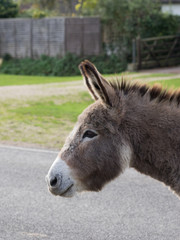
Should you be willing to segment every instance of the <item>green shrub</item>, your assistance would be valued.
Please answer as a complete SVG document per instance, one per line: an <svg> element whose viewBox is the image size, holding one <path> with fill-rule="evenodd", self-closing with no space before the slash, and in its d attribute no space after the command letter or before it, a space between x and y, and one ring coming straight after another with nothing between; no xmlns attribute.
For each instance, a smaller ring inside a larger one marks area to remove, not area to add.
<svg viewBox="0 0 180 240"><path fill-rule="evenodd" d="M121 56L123 52L123 58L130 62L132 57L132 39L133 39L139 36L142 38L163 36L168 35L174 35L178 32L180 24L180 17L162 13L161 8L161 0L95 0L91 1L87 0L79 0L76 8L81 16L97 15L101 16L102 27L103 31L103 40L107 50Z"/></svg>
<svg viewBox="0 0 180 240"><path fill-rule="evenodd" d="M73 54L68 53L62 58L49 57L44 55L39 59L32 59L28 58L20 59L12 59L6 55L0 68L0 73L12 74L21 75L36 75L59 76L67 76L80 75L78 66L82 60L87 59L91 61L96 65L100 72L104 74L117 73L124 71L126 68L126 62L121 61L117 56L112 54L111 56L104 55L87 57L79 57Z"/></svg>
<svg viewBox="0 0 180 240"><path fill-rule="evenodd" d="M139 30L139 35L143 38L149 37L160 36L173 35L177 34L179 26L180 26L180 17L178 16L174 16L169 14L161 13L156 13L158 14L153 14L150 16L145 17L142 21L142 25L140 31Z"/></svg>
<svg viewBox="0 0 180 240"><path fill-rule="evenodd" d="M38 18L36 19L41 18L42 18L46 17L46 13L44 11L37 9L36 8L33 12L32 17L34 18Z"/></svg>
<svg viewBox="0 0 180 240"><path fill-rule="evenodd" d="M12 18L17 16L19 9L18 10L18 5L11 0L1 0L0 3L0 18Z"/></svg>
<svg viewBox="0 0 180 240"><path fill-rule="evenodd" d="M18 17L23 18L37 18L35 19L43 18L49 15L48 14L46 11L40 10L36 8L31 8L27 10L21 10L18 15Z"/></svg>

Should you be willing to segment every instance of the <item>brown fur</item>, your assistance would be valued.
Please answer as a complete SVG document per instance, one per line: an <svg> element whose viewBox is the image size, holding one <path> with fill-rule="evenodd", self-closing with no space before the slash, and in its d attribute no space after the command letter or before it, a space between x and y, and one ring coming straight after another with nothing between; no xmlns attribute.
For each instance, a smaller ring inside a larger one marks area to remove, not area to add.
<svg viewBox="0 0 180 240"><path fill-rule="evenodd" d="M76 132L67 139L64 147L60 153L60 157L66 162L71 169L73 176L84 188L82 189L98 191L108 182L118 176L128 165L143 173L163 182L167 185L180 196L180 111L179 107L180 99L180 92L173 92L164 90L158 86L149 87L145 85L132 84L126 81L118 81L109 83L102 77L93 64L87 61L80 64L80 69L85 80L86 85L96 101L85 110L80 116L76 125ZM84 141L83 134L88 129L93 130L97 132L98 136L87 141Z"/></svg>

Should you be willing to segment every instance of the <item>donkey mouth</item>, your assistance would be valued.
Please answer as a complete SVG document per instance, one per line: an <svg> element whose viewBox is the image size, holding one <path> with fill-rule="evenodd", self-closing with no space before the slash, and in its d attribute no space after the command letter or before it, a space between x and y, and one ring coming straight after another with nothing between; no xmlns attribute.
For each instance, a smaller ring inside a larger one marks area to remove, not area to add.
<svg viewBox="0 0 180 240"><path fill-rule="evenodd" d="M63 191L60 191L57 187L56 189L49 187L49 191L54 195L56 196L67 197L73 197L75 192L74 185L75 184L71 184L70 186Z"/></svg>
<svg viewBox="0 0 180 240"><path fill-rule="evenodd" d="M65 197L71 197L75 194L72 193L74 192L73 189L74 184L71 184L64 192L59 194L60 196Z"/></svg>

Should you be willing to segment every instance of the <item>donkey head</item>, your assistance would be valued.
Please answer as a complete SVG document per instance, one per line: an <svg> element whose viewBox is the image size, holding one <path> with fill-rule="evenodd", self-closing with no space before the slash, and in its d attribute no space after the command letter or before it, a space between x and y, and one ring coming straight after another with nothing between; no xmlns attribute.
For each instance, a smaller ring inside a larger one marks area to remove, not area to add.
<svg viewBox="0 0 180 240"><path fill-rule="evenodd" d="M96 101L86 109L83 112L78 118L78 120L72 132L71 132L64 145L50 169L46 178L50 192L56 195L67 197L72 197L76 191L78 192L86 190L93 191L100 191L105 184L116 177L128 166L131 155L131 151L121 133L120 127L123 116L123 100L118 91L117 91L102 77L93 64L88 61L85 61L81 63L79 67L89 91L92 96Z"/></svg>

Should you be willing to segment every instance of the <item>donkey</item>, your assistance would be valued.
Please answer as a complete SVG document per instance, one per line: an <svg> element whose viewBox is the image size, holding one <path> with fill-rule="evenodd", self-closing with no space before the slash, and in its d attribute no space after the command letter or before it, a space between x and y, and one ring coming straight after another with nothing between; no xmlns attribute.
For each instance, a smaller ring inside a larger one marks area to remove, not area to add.
<svg viewBox="0 0 180 240"><path fill-rule="evenodd" d="M176 194L180 196L180 92L167 91L158 86L151 87L122 80L120 81L109 82L104 79L93 64L86 60L81 63L79 67L89 91L95 102L86 109L83 112L78 118L78 120L73 130L67 139L64 145L50 169L46 178L49 189L52 194L66 197L70 197L74 196L76 192L87 191L100 191L104 185L123 173L126 168L130 167L135 169L141 173L148 175L164 183L172 189Z"/></svg>

